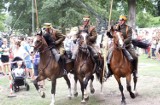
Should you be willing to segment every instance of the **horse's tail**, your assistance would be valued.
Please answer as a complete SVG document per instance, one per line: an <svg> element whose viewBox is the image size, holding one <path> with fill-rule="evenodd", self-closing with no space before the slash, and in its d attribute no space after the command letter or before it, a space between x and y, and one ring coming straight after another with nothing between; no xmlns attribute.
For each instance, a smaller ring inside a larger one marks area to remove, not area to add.
<svg viewBox="0 0 160 105"><path fill-rule="evenodd" d="M150 46L150 45L151 44L146 41L141 41L136 39L132 39L132 44L137 47L141 48L146 49Z"/></svg>
<svg viewBox="0 0 160 105"><path fill-rule="evenodd" d="M101 73L97 73L96 71L95 75L96 73L96 77L98 81L102 84L102 78Z"/></svg>

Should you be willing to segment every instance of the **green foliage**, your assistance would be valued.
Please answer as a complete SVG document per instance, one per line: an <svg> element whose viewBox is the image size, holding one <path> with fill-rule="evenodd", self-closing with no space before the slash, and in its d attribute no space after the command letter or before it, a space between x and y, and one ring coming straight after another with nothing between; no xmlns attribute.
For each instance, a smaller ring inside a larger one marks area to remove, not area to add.
<svg viewBox="0 0 160 105"><path fill-rule="evenodd" d="M137 15L137 24L140 28L149 27L153 27L160 26L160 17L153 17L151 14L147 13L139 12Z"/></svg>
<svg viewBox="0 0 160 105"><path fill-rule="evenodd" d="M141 28L147 27L151 18L153 17L148 13L139 12L137 15L137 25Z"/></svg>
<svg viewBox="0 0 160 105"><path fill-rule="evenodd" d="M104 0L36 0L37 2L38 13L39 27L42 27L43 23L48 22L52 23L54 27L55 26L58 26L62 28L76 26L81 24L82 17L86 14L90 15L92 20L93 24L96 24L96 20L97 16L104 20L108 21L110 8L110 1ZM2 0L10 3L9 8L10 14L13 18L12 20L11 27L17 30L21 30L25 33L31 33L32 19L32 0ZM137 25L140 27L145 27L151 25L150 23L146 23L146 21L153 21L154 25L158 21L154 22L153 20L148 19L152 16L151 15L155 16L157 9L157 4L156 4L158 0L137 0L136 7L138 15L137 16ZM123 14L127 15L128 13L128 0L113 0L112 20L116 21L118 19L119 15ZM145 7L147 13L152 14L145 17L143 13L140 11L143 11ZM4 7L4 2L0 4L0 9ZM20 16L21 12L23 14ZM35 23L36 21L36 16L35 18Z"/></svg>
<svg viewBox="0 0 160 105"><path fill-rule="evenodd" d="M4 22L5 18L5 14L1 14L0 17L0 31L4 31L5 27Z"/></svg>

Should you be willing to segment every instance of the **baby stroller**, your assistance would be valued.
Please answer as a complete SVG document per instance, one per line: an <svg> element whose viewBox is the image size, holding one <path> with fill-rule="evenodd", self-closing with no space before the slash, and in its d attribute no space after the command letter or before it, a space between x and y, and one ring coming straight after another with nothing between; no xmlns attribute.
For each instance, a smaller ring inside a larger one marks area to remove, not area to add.
<svg viewBox="0 0 160 105"><path fill-rule="evenodd" d="M13 79L12 83L12 87L13 91L18 92L20 88L18 87L22 86L25 86L27 91L29 91L30 88L29 85L26 80L26 72L25 68L26 68L24 63L22 59L19 57L15 57L12 62L13 62L11 65L11 74Z"/></svg>

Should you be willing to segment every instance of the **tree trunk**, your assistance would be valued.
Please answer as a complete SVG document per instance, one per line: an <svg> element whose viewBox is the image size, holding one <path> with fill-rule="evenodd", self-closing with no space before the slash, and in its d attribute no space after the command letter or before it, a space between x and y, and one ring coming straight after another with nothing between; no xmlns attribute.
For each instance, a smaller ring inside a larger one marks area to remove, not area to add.
<svg viewBox="0 0 160 105"><path fill-rule="evenodd" d="M136 19L136 0L128 0L128 5L129 11L128 15L129 13L128 18L128 25L131 26L134 30L136 27L136 23L135 25Z"/></svg>
<svg viewBox="0 0 160 105"><path fill-rule="evenodd" d="M160 15L160 0L159 0L157 4L158 14L159 17Z"/></svg>

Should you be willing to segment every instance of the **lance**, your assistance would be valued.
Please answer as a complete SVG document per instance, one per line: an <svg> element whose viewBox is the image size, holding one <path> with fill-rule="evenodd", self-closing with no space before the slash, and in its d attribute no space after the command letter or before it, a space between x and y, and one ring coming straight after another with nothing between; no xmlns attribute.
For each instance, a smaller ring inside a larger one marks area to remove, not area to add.
<svg viewBox="0 0 160 105"><path fill-rule="evenodd" d="M105 43L106 42L103 48L104 64L103 69L103 77L104 79L105 70L107 72L106 68L107 70L106 65L106 60L108 53L108 38L106 37ZM108 30L109 30L111 26L110 25L111 20L112 10L113 0L111 0L110 5L110 11L108 25ZM105 32L105 34L106 34L106 33ZM104 38L104 37L103 36L103 38ZM103 39L102 38L102 40L103 40Z"/></svg>
<svg viewBox="0 0 160 105"><path fill-rule="evenodd" d="M39 27L38 14L37 4L36 0L34 0L35 4L36 16L36 24L37 29L38 31Z"/></svg>

